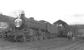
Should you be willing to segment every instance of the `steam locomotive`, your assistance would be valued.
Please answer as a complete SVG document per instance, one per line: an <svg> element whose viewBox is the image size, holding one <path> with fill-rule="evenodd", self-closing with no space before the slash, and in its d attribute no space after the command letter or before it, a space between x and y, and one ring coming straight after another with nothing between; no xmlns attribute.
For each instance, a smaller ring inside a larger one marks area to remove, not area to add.
<svg viewBox="0 0 84 50"><path fill-rule="evenodd" d="M0 36L2 39L14 42L22 42L31 41L44 40L49 39L53 39L57 37L67 37L67 35L70 30L68 24L64 22L61 20L58 21L53 24L51 24L48 22L41 20L42 21L37 21L32 18L28 19L29 18L25 18L25 16L24 12L22 12L19 17L15 18L6 17L5 16L5 15L1 15L0 18L0 21L5 23L3 24L8 27L6 27L6 28L0 31ZM7 20L2 20L1 17L3 17L4 16L5 18L4 19L6 18L8 20L6 21ZM2 23L0 26L3 25ZM0 29L2 29L1 27Z"/></svg>

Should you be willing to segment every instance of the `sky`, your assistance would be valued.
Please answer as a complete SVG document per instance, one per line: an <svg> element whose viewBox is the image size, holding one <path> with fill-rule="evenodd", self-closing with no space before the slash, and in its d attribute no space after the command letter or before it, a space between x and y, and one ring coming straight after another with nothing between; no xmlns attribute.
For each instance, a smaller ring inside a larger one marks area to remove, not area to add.
<svg viewBox="0 0 84 50"><path fill-rule="evenodd" d="M68 23L69 24L84 24L84 1L82 0L0 0L0 13L5 14L3 15L8 15L14 17L18 16L17 15L17 11L24 10L24 11L26 15L25 15L27 18L32 17L34 17L36 21L37 20L43 20L47 21L51 23L53 23L60 19Z"/></svg>

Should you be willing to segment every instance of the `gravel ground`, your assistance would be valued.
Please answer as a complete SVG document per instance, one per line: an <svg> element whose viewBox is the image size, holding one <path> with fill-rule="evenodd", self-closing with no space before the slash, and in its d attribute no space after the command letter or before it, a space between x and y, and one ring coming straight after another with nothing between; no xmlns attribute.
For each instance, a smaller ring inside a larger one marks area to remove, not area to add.
<svg viewBox="0 0 84 50"><path fill-rule="evenodd" d="M19 43L13 43L2 40L0 40L0 50L84 50L84 41L82 40L76 40L74 41L61 38L57 38L57 39L50 40L38 41L31 42Z"/></svg>

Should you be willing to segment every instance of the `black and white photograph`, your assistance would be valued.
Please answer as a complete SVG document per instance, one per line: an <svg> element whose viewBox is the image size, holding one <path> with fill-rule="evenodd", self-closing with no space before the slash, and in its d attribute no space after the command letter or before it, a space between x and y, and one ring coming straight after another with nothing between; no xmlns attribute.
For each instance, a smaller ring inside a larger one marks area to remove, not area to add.
<svg viewBox="0 0 84 50"><path fill-rule="evenodd" d="M0 50L84 50L84 0L0 0Z"/></svg>

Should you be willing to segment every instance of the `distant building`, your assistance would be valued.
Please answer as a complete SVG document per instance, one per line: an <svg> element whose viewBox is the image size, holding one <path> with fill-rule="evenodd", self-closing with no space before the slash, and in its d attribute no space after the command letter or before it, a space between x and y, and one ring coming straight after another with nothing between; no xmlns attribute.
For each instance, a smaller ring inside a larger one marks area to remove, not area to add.
<svg viewBox="0 0 84 50"><path fill-rule="evenodd" d="M59 20L53 23L53 24L60 27L65 27L69 25L65 22L61 20Z"/></svg>
<svg viewBox="0 0 84 50"><path fill-rule="evenodd" d="M66 36L69 31L70 31L69 28L68 24L65 22L61 20L59 20L55 22L54 21L53 25L57 26L58 30L59 36Z"/></svg>

